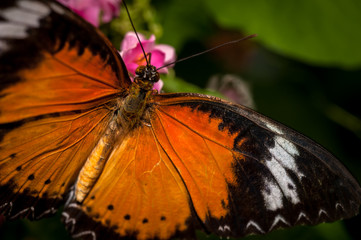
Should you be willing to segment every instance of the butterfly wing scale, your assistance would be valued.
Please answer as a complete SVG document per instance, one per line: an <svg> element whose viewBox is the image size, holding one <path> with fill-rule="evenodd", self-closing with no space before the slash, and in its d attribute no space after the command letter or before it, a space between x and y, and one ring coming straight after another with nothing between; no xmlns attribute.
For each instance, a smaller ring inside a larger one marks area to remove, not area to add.
<svg viewBox="0 0 361 240"><path fill-rule="evenodd" d="M32 1L18 1L0 1L0 153L0 185L1 189L0 212L11 218L25 217L38 218L54 212L60 200L64 200L64 196L74 182L81 167L106 127L117 103L113 98L123 96L130 83L122 61L108 40L90 25L56 2L36 0Z"/></svg>

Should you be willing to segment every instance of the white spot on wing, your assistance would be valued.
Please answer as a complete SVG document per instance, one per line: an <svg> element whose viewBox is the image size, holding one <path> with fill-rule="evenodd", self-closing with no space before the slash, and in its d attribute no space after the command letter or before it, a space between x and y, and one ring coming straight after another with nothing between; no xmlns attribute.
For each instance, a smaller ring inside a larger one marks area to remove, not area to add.
<svg viewBox="0 0 361 240"><path fill-rule="evenodd" d="M9 8L2 12L0 12L0 13L2 16L3 17L10 22L19 23L23 25L34 27L39 27L39 20L42 17L32 12L27 12L24 10L16 8Z"/></svg>
<svg viewBox="0 0 361 240"><path fill-rule="evenodd" d="M291 225L280 215L277 215L274 220L273 223L270 228L269 231L271 231L280 221L284 223L289 226Z"/></svg>
<svg viewBox="0 0 361 240"><path fill-rule="evenodd" d="M320 218L322 214L323 214L328 217L328 215L327 213L324 209L320 209L318 213L318 215Z"/></svg>
<svg viewBox="0 0 361 240"><path fill-rule="evenodd" d="M82 231L84 232L80 232L71 236L74 238L80 238L84 236L89 235L91 236L93 240L96 240L96 235L94 231Z"/></svg>
<svg viewBox="0 0 361 240"><path fill-rule="evenodd" d="M61 15L63 15L65 13L64 9L63 9L56 4L54 3L50 3L52 10Z"/></svg>
<svg viewBox="0 0 361 240"><path fill-rule="evenodd" d="M224 232L228 231L232 231L231 230L230 226L226 225L222 226L219 226L218 231Z"/></svg>
<svg viewBox="0 0 361 240"><path fill-rule="evenodd" d="M299 153L297 149L294 144L287 140L282 137L278 136L277 135L275 139L276 141L276 142L286 150L289 154L293 156L298 155L299 155Z"/></svg>
<svg viewBox="0 0 361 240"><path fill-rule="evenodd" d="M344 208L340 203L336 203L335 206L336 210L338 208L342 208L340 209L344 210Z"/></svg>
<svg viewBox="0 0 361 240"><path fill-rule="evenodd" d="M22 210L10 217L11 220L15 219L20 216L24 213L27 212L31 212L31 215L33 219L34 217L34 207L28 207L30 208L26 208Z"/></svg>
<svg viewBox="0 0 361 240"><path fill-rule="evenodd" d="M40 219L45 216L49 214L54 214L57 210L56 209L52 207L52 208L49 209L43 212L42 214L38 215L36 219Z"/></svg>
<svg viewBox="0 0 361 240"><path fill-rule="evenodd" d="M4 22L0 22L0 38L9 38L22 39L26 37L27 37L26 28L26 26L12 23Z"/></svg>
<svg viewBox="0 0 361 240"><path fill-rule="evenodd" d="M72 203L67 206L68 208L72 208L81 209L80 205L76 203Z"/></svg>
<svg viewBox="0 0 361 240"><path fill-rule="evenodd" d="M280 189L275 182L271 181L269 181L265 179L265 186L266 190L263 190L261 191L266 205L266 208L269 210L274 211L278 209L283 207L282 197L283 197L282 193Z"/></svg>
<svg viewBox="0 0 361 240"><path fill-rule="evenodd" d="M76 223L76 219L72 218L70 218L70 215L68 213L64 212L62 212L62 216L65 218L64 223L67 224L71 223L71 227L70 232L73 232L74 230L75 225Z"/></svg>
<svg viewBox="0 0 361 240"><path fill-rule="evenodd" d="M252 226L256 228L260 233L265 233L262 229L257 223L252 220L251 220L247 223L246 228L247 229Z"/></svg>
<svg viewBox="0 0 361 240"><path fill-rule="evenodd" d="M300 200L297 193L295 184L289 176L286 171L280 163L273 157L272 156L272 160L266 161L266 165L269 169L276 180L278 184L282 190L283 194L294 204L296 204L301 201Z"/></svg>
<svg viewBox="0 0 361 240"><path fill-rule="evenodd" d="M271 183L265 178L265 188L275 190L272 194L267 195L267 191L263 191L262 193L268 209L273 211L283 206L282 201L282 192L284 196L294 204L296 204L300 202L295 183L291 178L287 172L286 169L293 171L298 177L300 179L305 175L299 171L295 159L295 157L299 155L299 153L295 145L289 141L277 135L274 140L275 144L273 148L268 149L272 156L271 160L267 160L265 164L268 168L272 174L280 188L273 183ZM273 198L275 202L271 204L272 198ZM270 199L270 195L273 197Z"/></svg>
<svg viewBox="0 0 361 240"><path fill-rule="evenodd" d="M10 204L8 203L4 203L4 204L0 206L0 209L5 207Z"/></svg>
<svg viewBox="0 0 361 240"><path fill-rule="evenodd" d="M283 135L283 131L273 124L269 123L270 122L265 122L265 125L272 131L279 134Z"/></svg>
<svg viewBox="0 0 361 240"><path fill-rule="evenodd" d="M304 212L300 212L296 222L300 221L302 217L303 218L304 218L310 222L309 218L307 216Z"/></svg>
<svg viewBox="0 0 361 240"><path fill-rule="evenodd" d="M47 15L50 13L50 9L47 6L40 2L31 1L27 1L23 0L22 1L18 1L17 5L22 8L35 12L36 12L43 16Z"/></svg>
<svg viewBox="0 0 361 240"><path fill-rule="evenodd" d="M6 207L8 204L10 207L10 208L7 215L10 216L11 214L12 209L13 205L13 203L11 202L7 203L4 203L4 204L0 206L0 209Z"/></svg>
<svg viewBox="0 0 361 240"><path fill-rule="evenodd" d="M284 167L295 172L299 179L300 179L305 176L299 171L297 166L296 164L295 157L299 155L299 153L295 145L289 141L279 136L276 136L274 140L275 140L275 146L271 149L269 149L269 150L276 160Z"/></svg>

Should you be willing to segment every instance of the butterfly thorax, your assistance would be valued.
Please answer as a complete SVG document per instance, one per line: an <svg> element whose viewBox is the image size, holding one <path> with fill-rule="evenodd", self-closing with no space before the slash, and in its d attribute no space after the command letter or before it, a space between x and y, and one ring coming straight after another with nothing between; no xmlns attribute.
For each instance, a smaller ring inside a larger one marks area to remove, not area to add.
<svg viewBox="0 0 361 240"><path fill-rule="evenodd" d="M154 66L150 65L145 66L139 66L136 70L136 76L129 90L129 93L122 103L119 113L119 123L122 127L130 130L139 123L144 114L147 104L152 96L155 90L152 90L155 82L159 81L159 74Z"/></svg>

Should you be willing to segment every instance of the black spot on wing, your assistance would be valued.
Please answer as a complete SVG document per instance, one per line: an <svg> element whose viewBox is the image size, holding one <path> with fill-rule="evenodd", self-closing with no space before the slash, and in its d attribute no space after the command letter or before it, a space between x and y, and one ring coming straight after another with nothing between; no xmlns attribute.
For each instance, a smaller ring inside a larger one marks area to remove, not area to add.
<svg viewBox="0 0 361 240"><path fill-rule="evenodd" d="M28 180L34 180L35 177L34 174L32 174L28 176Z"/></svg>
<svg viewBox="0 0 361 240"><path fill-rule="evenodd" d="M76 203L66 206L62 215L62 220L66 226L66 227L72 236L75 237L80 234L86 232L93 232L97 239L101 237L101 239L137 239L139 231L130 230L126 230L126 235L120 236L116 231L122 223L118 224L112 223L110 219L105 219L105 225L100 222L103 220L100 216L96 214L91 216L81 210L81 205L73 206ZM198 221L196 218L192 218L187 221L186 225L189 225L189 228L183 231L176 230L173 235L170 239L176 238L187 239L195 239L194 220ZM82 235L81 239L92 240L94 239L92 235ZM125 221L129 221L131 217L128 213L122 218L124 222ZM160 239L155 230L155 234L147 239ZM145 225L149 223L149 218L143 218L141 222ZM160 218L161 221L166 221L166 217L162 216Z"/></svg>

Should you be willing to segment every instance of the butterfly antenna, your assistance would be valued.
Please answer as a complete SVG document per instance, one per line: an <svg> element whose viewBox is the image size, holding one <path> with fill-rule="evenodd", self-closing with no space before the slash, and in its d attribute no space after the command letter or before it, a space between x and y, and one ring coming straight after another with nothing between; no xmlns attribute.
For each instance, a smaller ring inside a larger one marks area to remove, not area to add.
<svg viewBox="0 0 361 240"><path fill-rule="evenodd" d="M143 52L145 59L147 63L147 66L151 65L150 64L150 60L148 61L147 55L144 49L142 44L135 27L134 25L131 17L125 0L121 1L123 2L125 8L129 19L132 27L137 38Z"/></svg>
<svg viewBox="0 0 361 240"><path fill-rule="evenodd" d="M163 66L158 68L157 70L159 70L163 68L167 67L176 63L178 63L194 57L204 54L219 48L229 45L237 43L248 39L253 38L257 36L257 34L252 34L240 39L235 40L228 42L222 44L212 48L199 53L194 54L190 56L186 57L183 58L167 64Z"/></svg>

